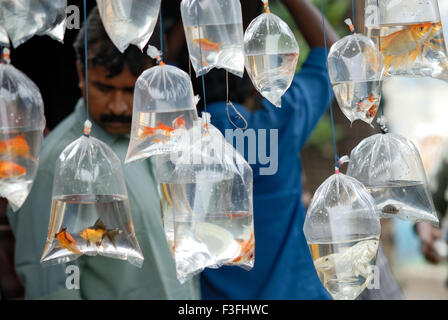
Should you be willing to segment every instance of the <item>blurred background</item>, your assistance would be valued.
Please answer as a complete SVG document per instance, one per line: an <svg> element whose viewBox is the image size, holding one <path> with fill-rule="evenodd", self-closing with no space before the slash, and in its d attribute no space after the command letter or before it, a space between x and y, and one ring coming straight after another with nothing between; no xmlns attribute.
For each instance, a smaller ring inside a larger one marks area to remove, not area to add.
<svg viewBox="0 0 448 320"><path fill-rule="evenodd" d="M447 117L448 83L439 80L394 78L385 82L383 99L386 114L391 131L405 135L415 143L421 154L427 173L431 170L442 144L448 137ZM75 54L71 46L79 30L67 30L64 45L52 40L47 37L35 37L12 52L12 60L14 65L30 77L40 88L44 101L48 130L52 129L72 111L81 94L78 87L75 65ZM413 224L397 220L382 220L382 238L386 254L406 298L411 299L448 299L448 292L446 284L448 277L448 261L438 265L432 265L426 262L419 250L419 241L413 230ZM309 201L317 187L330 175L334 172L330 116L328 112L321 120L301 154L304 168L304 201ZM14 271L13 263L14 251L14 240L5 215L6 202L2 200L0 206L0 299L22 299L23 289ZM339 156L349 155L351 150L364 138L378 132L377 129L357 120L350 128L350 123L335 103L334 114L336 126L336 137ZM340 36L347 36L349 30L343 22L345 18L352 16L351 0L324 0L325 14ZM301 51L298 69L307 56L308 48L288 12L278 0L270 0L271 11L284 19L295 32ZM162 0L162 6L164 21L164 31L167 35L175 28L180 19L179 0ZM257 15L261 12L261 0L241 0L245 27ZM364 0L355 0L355 25L358 32L363 32ZM448 30L448 0L439 0L442 19L446 37ZM178 50L185 50L178 65L183 66L187 60L186 48L176 48L168 42L167 56ZM82 0L68 0L69 5L75 4L82 10ZM87 5L89 10L95 6L96 1L90 0ZM310 0L320 8L322 0Z"/></svg>

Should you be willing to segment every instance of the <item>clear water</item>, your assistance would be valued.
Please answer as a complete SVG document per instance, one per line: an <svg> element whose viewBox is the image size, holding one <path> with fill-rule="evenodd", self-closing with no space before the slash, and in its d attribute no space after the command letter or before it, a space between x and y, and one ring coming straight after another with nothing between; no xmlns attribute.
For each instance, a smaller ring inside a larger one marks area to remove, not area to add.
<svg viewBox="0 0 448 320"><path fill-rule="evenodd" d="M381 96L381 81L366 81L364 82L338 82L333 84L333 89L337 100L342 112L352 122L359 119L370 124L376 116L380 104Z"/></svg>
<svg viewBox="0 0 448 320"><path fill-rule="evenodd" d="M284 54L263 54L246 56L246 69L256 89L268 100L277 107L281 107L281 97L291 85L296 69L298 58L298 54L292 53L288 53Z"/></svg>
<svg viewBox="0 0 448 320"><path fill-rule="evenodd" d="M252 267L254 263L254 246L255 242L253 230L253 217L252 212L233 212L229 210L232 195L231 186L232 180L227 181L180 184L159 183L159 191L165 232L168 244L172 251L176 264L178 279L182 282L201 271L207 267L216 268L222 265L237 265L248 268Z"/></svg>
<svg viewBox="0 0 448 320"><path fill-rule="evenodd" d="M145 135L145 127L157 127L159 122L173 128L173 121L180 116L185 123L184 129L190 129L198 118L196 110L189 109L172 112L152 112L148 113L144 112L137 113L133 115L132 123L131 138L125 163L127 163L141 159L147 158L153 155L163 154L168 152L172 152L175 149L176 135L173 131L168 135L162 130L156 130L154 135Z"/></svg>
<svg viewBox="0 0 448 320"><path fill-rule="evenodd" d="M198 76L206 73L214 67L223 68L236 75L242 77L244 70L243 28L241 24L224 24L222 25L201 25L200 27L194 26L185 26L185 33L191 61L197 75ZM199 41L201 38L202 58L200 54ZM202 70L201 67L201 59L202 61Z"/></svg>
<svg viewBox="0 0 448 320"><path fill-rule="evenodd" d="M43 130L20 131L10 130L8 131L0 130L0 195L6 198L14 211L18 210L24 203L28 195L37 172L39 155L43 138ZM19 173L12 171L11 167L16 165L21 167Z"/></svg>
<svg viewBox="0 0 448 320"><path fill-rule="evenodd" d="M52 264L65 263L77 259L81 254L85 254L91 256L100 255L116 259L127 260L131 263L137 266L141 266L143 262L143 256L136 238L130 212L129 202L127 197L116 195L72 195L70 196L61 196L53 198L50 222L47 239L41 259L41 263L46 264ZM115 237L116 248L106 236L99 247L93 243L87 244L87 240L80 236L82 231L93 226L99 217L107 229L119 229L120 233ZM62 228L66 228L68 234L72 236L76 242L76 247L81 253L77 255L68 249L59 247L59 240L54 237Z"/></svg>
<svg viewBox="0 0 448 320"><path fill-rule="evenodd" d="M415 221L426 221L438 225L438 221L434 207L429 193L426 184L416 181L391 181L381 186L370 186L366 185L366 187L375 200L378 210L382 217L387 218L396 217L404 220Z"/></svg>
<svg viewBox="0 0 448 320"><path fill-rule="evenodd" d="M385 57L386 65L386 74L400 76L426 76L447 79L448 64L446 48L442 30L442 26L440 21L434 22L423 22L418 24L402 25L383 25L379 28L367 28L367 36L371 38L378 46L379 34L381 43L381 51Z"/></svg>
<svg viewBox="0 0 448 320"><path fill-rule="evenodd" d="M356 239L344 242L324 243L308 243L314 264L319 277L323 285L335 300L354 300L365 289L373 274L375 264L377 255L379 240L379 236Z"/></svg>

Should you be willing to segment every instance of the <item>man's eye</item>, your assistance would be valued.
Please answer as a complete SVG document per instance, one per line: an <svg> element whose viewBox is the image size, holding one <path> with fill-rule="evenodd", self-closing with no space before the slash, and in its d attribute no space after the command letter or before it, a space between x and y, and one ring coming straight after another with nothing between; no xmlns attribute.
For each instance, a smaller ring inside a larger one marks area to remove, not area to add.
<svg viewBox="0 0 448 320"><path fill-rule="evenodd" d="M99 84L94 85L98 88L96 89L98 89L103 92L109 92L113 90L113 88L111 88L111 87Z"/></svg>

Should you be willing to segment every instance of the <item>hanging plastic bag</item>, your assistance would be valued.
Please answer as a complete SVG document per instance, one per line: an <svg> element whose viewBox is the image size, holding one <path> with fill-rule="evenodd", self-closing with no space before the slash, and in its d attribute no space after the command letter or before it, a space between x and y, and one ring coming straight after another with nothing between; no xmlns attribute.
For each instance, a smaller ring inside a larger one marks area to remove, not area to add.
<svg viewBox="0 0 448 320"><path fill-rule="evenodd" d="M352 34L343 38L335 43L331 48L328 58L328 67L330 79L337 100L341 110L351 123L358 119L370 124L376 116L380 104L381 96L381 92L384 69L384 59L372 40L363 35L354 32L354 28L350 18L344 21L350 28Z"/></svg>
<svg viewBox="0 0 448 320"><path fill-rule="evenodd" d="M35 35L48 35L54 39L62 42L65 34L67 0L2 0L0 3L0 16L2 16L2 25L6 30L15 49Z"/></svg>
<svg viewBox="0 0 448 320"><path fill-rule="evenodd" d="M158 61L159 65L146 70L139 78L136 83L134 96L131 138L125 163L147 158L154 155L172 152L177 148L179 139L193 124L198 118L196 109L197 99L194 95L192 84L189 75L177 67L164 64L161 60L159 51L153 47L148 47L148 54Z"/></svg>
<svg viewBox="0 0 448 320"><path fill-rule="evenodd" d="M241 5L239 0L182 0L181 5L181 13L191 62L195 71L197 76L205 74L214 68L222 68L242 78L244 71L243 31Z"/></svg>
<svg viewBox="0 0 448 320"><path fill-rule="evenodd" d="M52 199L52 208L47 239L41 259L41 264L48 265L65 263L76 259L84 254L91 256L99 255L122 260L126 260L137 267L141 267L144 259L135 235L124 177L120 160L108 146L99 140L90 136L91 122L86 120L83 136L73 142L62 151L56 163Z"/></svg>
<svg viewBox="0 0 448 320"><path fill-rule="evenodd" d="M296 67L299 56L299 47L293 33L289 27L284 21L274 14L270 12L267 0L262 0L265 7L265 12L253 20L246 30L244 37L244 42L246 69L251 79L253 84L260 94L277 107L281 107L281 98L290 86L296 71Z"/></svg>
<svg viewBox="0 0 448 320"><path fill-rule="evenodd" d="M405 220L416 221L426 221L438 226L439 223L432 199L428 189L425 171L418 151L414 145L409 139L394 133L385 133L371 136L363 140L352 150L347 175L352 176L364 184L375 200L378 213L383 218L396 217Z"/></svg>
<svg viewBox="0 0 448 320"><path fill-rule="evenodd" d="M39 89L27 76L10 64L9 55L9 49L4 49L2 55L0 66L0 179L0 196L7 198L13 211L17 211L24 203L28 195L37 172L40 150L45 126L44 107L42 98Z"/></svg>
<svg viewBox="0 0 448 320"><path fill-rule="evenodd" d="M130 44L136 45L142 51L151 37L157 22L162 0L155 0L151 1L145 0L97 0L98 7L101 18L106 31L114 44L122 53L127 49Z"/></svg>
<svg viewBox="0 0 448 320"><path fill-rule="evenodd" d="M448 81L448 65L447 54L437 0L422 1L418 0L399 0L395 1L385 0L366 0L365 19L365 25L367 34L376 44L383 54L385 59L385 69L386 75L396 76L427 77L437 78Z"/></svg>
<svg viewBox="0 0 448 320"><path fill-rule="evenodd" d="M381 230L379 217L376 213L374 200L363 185L355 179L340 173L336 167L336 173L323 182L314 195L307 213L303 229L317 273L323 285L335 300L354 300L366 287L372 278L375 266ZM341 162L346 161L344 156Z"/></svg>
<svg viewBox="0 0 448 320"><path fill-rule="evenodd" d="M158 182L165 232L176 263L177 276L180 282L184 282L207 267L216 268L225 265L239 266L249 271L254 266L255 242L253 223L252 178L252 170L243 157L229 144L225 140L221 133L206 120L206 129L199 122L183 136L182 149L175 153L155 157L155 175ZM203 120L208 116L203 112Z"/></svg>

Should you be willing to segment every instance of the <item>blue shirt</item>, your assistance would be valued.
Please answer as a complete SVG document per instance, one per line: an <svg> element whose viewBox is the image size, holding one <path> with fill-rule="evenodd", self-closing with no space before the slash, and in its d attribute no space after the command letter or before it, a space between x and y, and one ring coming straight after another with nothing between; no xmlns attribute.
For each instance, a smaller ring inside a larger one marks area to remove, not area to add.
<svg viewBox="0 0 448 320"><path fill-rule="evenodd" d="M302 188L301 177L302 166L299 153L316 124L326 110L332 98L327 71L325 49L317 48L311 51L301 71L295 75L291 86L282 98L282 108L277 108L263 98L263 109L251 113L241 105L234 105L247 121L249 129L267 129L267 143L269 155L269 129L278 129L278 171L273 175L260 175L260 170L263 166L257 156L257 163L251 164L254 176L254 222L256 247L255 254L255 266L250 272L237 267L223 267L219 269L206 269L201 276L202 299L331 299L322 285L316 273L303 231L303 225L306 213L301 197ZM208 105L206 110L212 114L211 123L224 133L225 129L235 129L227 117L225 101ZM236 125L243 126L241 120Z"/></svg>

